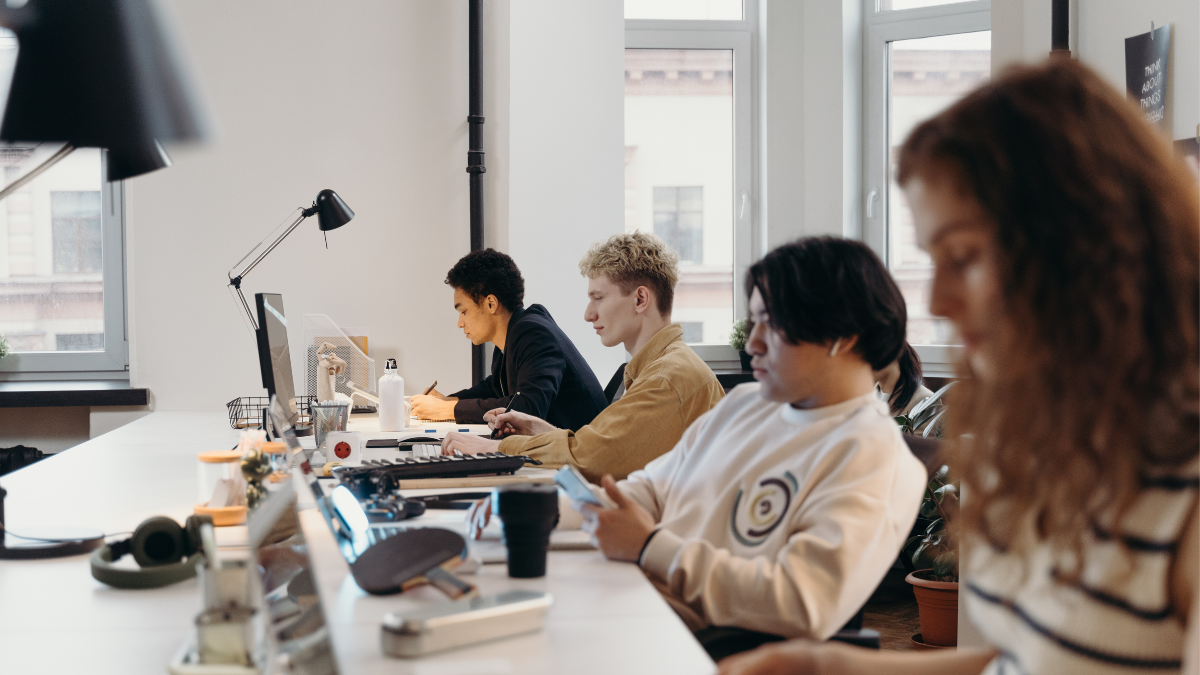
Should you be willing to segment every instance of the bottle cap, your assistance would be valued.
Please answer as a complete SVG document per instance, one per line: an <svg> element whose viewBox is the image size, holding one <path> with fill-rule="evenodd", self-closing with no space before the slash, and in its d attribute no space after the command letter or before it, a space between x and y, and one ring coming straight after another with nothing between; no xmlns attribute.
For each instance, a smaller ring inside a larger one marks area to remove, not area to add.
<svg viewBox="0 0 1200 675"><path fill-rule="evenodd" d="M386 359L385 369L397 370L397 364L396 359L392 358Z"/></svg>

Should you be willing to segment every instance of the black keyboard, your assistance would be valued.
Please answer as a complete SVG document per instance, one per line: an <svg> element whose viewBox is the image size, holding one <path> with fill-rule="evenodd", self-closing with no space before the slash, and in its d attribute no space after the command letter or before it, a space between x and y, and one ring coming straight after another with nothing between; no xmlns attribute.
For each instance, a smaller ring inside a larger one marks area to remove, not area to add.
<svg viewBox="0 0 1200 675"><path fill-rule="evenodd" d="M405 458L394 460L367 460L360 466L339 466L332 469L333 475L359 499L366 499L375 494L386 494L398 488L399 481L406 480L434 478L458 478L472 476L513 474L527 463L541 465L540 461L524 456L516 456L499 453L482 453L475 455L435 456Z"/></svg>

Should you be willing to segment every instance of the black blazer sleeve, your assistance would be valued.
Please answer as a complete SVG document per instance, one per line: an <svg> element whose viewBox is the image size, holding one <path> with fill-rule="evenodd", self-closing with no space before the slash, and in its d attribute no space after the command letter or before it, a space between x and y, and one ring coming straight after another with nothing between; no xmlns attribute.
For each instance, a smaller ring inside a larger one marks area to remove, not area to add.
<svg viewBox="0 0 1200 675"><path fill-rule="evenodd" d="M521 396L513 403L512 409L545 419L560 387L567 361L553 334L543 327L534 324L512 337L509 346L513 353L504 355L509 371L510 392L520 392ZM511 396L459 400L455 407L456 421L460 423L483 423L483 414L493 409L507 407Z"/></svg>

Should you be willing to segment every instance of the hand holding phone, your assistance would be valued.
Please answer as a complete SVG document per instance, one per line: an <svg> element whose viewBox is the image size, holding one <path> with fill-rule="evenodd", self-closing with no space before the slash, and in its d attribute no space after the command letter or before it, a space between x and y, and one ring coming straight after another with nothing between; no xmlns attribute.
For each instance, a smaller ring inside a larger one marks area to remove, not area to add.
<svg viewBox="0 0 1200 675"><path fill-rule="evenodd" d="M601 488L589 484L579 471L573 466L565 465L554 476L555 481L573 502L591 504L604 508L615 508L615 504Z"/></svg>

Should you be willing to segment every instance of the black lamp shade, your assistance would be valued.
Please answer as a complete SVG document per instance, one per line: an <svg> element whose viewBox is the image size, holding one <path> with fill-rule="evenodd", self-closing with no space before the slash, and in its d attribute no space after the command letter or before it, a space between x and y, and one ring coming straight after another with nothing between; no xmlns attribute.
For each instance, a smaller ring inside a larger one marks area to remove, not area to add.
<svg viewBox="0 0 1200 675"><path fill-rule="evenodd" d="M344 225L352 219L355 214L341 198L332 189L324 189L318 193L314 205L317 210L319 229L323 231L334 230Z"/></svg>
<svg viewBox="0 0 1200 675"><path fill-rule="evenodd" d="M204 124L177 57L150 0L31 0L19 9L0 2L0 22L17 34L19 50L0 134L0 140L24 142L66 142L77 147L130 148L154 151L156 142L200 140L204 135Z"/></svg>
<svg viewBox="0 0 1200 675"><path fill-rule="evenodd" d="M150 147L138 150L132 150L112 148L107 151L107 177L108 181L122 180L172 166L172 162L165 150L157 141L153 141Z"/></svg>

